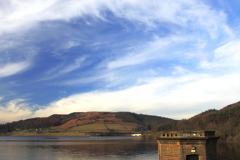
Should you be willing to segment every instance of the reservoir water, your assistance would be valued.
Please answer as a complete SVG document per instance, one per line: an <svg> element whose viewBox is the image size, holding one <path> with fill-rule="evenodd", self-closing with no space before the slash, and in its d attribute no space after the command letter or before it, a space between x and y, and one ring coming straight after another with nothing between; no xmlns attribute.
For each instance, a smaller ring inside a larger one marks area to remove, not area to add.
<svg viewBox="0 0 240 160"><path fill-rule="evenodd" d="M0 159L3 160L158 160L158 147L156 142L144 141L137 137L54 137L20 137L0 136ZM218 144L217 148L218 152L218 156L220 160L235 160L240 159L240 145L234 144Z"/></svg>

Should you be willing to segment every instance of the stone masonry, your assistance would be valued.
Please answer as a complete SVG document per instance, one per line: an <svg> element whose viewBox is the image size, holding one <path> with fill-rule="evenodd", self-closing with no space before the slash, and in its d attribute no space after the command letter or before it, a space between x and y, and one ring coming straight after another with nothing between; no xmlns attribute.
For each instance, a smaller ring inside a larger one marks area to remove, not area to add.
<svg viewBox="0 0 240 160"><path fill-rule="evenodd" d="M215 137L215 131L200 131L182 132L172 131L170 132L161 132L159 133L158 142L158 148L159 160L217 160L216 144L219 137Z"/></svg>

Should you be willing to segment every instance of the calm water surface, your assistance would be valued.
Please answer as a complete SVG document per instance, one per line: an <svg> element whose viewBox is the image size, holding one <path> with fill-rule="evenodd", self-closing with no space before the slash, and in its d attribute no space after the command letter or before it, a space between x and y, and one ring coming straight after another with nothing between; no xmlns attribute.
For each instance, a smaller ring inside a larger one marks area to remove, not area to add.
<svg viewBox="0 0 240 160"><path fill-rule="evenodd" d="M158 147L156 142L142 141L141 139L133 137L103 137L99 138L95 137L57 137L57 139L44 139L47 137L16 137L2 136L0 139L0 159L3 160L76 160L141 160L158 160L158 153L157 149ZM235 144L218 144L217 148L218 150L218 157L222 160L235 160L240 159L240 146Z"/></svg>
<svg viewBox="0 0 240 160"><path fill-rule="evenodd" d="M95 137L56 137L59 139L43 139L46 137L0 137L0 159L3 160L53 160L103 160L138 160L145 159L154 160L158 159L157 146L157 142L142 142L139 138L129 137L103 137L99 138Z"/></svg>

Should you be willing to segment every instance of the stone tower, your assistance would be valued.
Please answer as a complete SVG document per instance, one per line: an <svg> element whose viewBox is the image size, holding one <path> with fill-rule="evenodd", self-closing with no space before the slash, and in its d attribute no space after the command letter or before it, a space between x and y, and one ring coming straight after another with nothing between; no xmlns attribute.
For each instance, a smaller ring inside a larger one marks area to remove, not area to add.
<svg viewBox="0 0 240 160"><path fill-rule="evenodd" d="M193 131L189 132L181 131L170 131L168 132L159 132L158 143L158 150L159 160L217 160L216 144L219 137L215 137L215 131Z"/></svg>

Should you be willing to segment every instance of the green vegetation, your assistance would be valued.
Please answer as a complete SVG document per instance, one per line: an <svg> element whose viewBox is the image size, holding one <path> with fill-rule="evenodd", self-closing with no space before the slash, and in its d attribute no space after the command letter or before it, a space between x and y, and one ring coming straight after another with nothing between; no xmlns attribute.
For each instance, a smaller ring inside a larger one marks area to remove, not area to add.
<svg viewBox="0 0 240 160"><path fill-rule="evenodd" d="M124 125L118 124L108 124L104 123L106 124L100 123L95 123L93 124L83 125L81 126L73 127L67 130L67 132L71 133L76 132L82 133L99 132L103 132L101 133L108 132L112 132L125 133L129 133L133 132L135 133L133 129L136 127Z"/></svg>
<svg viewBox="0 0 240 160"><path fill-rule="evenodd" d="M144 130L150 130L155 127L159 125L160 124L170 123L177 122L176 120L171 119L163 117L155 116L151 116L147 115L139 114L128 112L117 112L116 114L116 118L122 119L124 122L128 122L135 123L139 125L144 126Z"/></svg>
<svg viewBox="0 0 240 160"><path fill-rule="evenodd" d="M105 124L110 130L115 130L113 131L118 132L127 133L125 132L129 133L134 131L135 127L126 125L118 124Z"/></svg>
<svg viewBox="0 0 240 160"><path fill-rule="evenodd" d="M96 123L94 124L83 125L81 126L73 127L67 130L67 132L107 132L109 131L105 126L104 124Z"/></svg>
<svg viewBox="0 0 240 160"><path fill-rule="evenodd" d="M59 115L55 114L49 117L50 118L58 118L59 120L59 125L61 125L67 122L72 119L76 118L78 113L83 113L81 112L74 112L76 113L72 113L68 115Z"/></svg>
<svg viewBox="0 0 240 160"><path fill-rule="evenodd" d="M201 113L203 115L209 113L219 111L215 109L210 109L206 111Z"/></svg>
<svg viewBox="0 0 240 160"><path fill-rule="evenodd" d="M84 125L73 127L65 131L54 127L44 128L28 129L20 130L15 130L10 133L10 132L1 135L23 136L80 136L99 135L114 135L132 133L141 133L138 131L136 131L136 127L132 126L125 125L119 124L113 124L99 123L96 123L92 124Z"/></svg>
<svg viewBox="0 0 240 160"><path fill-rule="evenodd" d="M13 134L21 134L34 133L38 134L45 133L63 133L66 131L57 128L51 127L49 128L42 128L32 129L18 130L12 131Z"/></svg>

